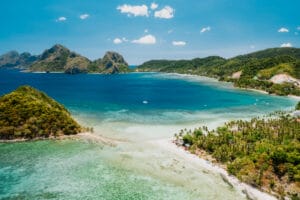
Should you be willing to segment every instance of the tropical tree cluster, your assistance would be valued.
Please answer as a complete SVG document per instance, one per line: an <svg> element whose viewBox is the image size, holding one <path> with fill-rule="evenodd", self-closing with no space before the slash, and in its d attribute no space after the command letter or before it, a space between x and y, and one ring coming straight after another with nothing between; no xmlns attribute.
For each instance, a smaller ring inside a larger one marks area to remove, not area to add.
<svg viewBox="0 0 300 200"><path fill-rule="evenodd" d="M182 144L188 148L192 152L197 152L197 150L203 150L212 156L218 162L226 164L228 172L236 176L242 181L267 191L272 191L282 197L287 195L295 199L299 199L300 189L300 124L298 119L287 114L277 113L266 118L254 118L249 121L244 121L240 120L227 123L223 126L211 131L204 127L191 131L183 130L176 136L178 140L182 140Z"/></svg>
<svg viewBox="0 0 300 200"><path fill-rule="evenodd" d="M29 86L21 86L16 90L4 96L0 97L0 139L7 140L21 138L29 139L38 138L46 138L51 136L55 136L76 134L81 131L80 125L74 120L72 118L69 112L60 104L46 95L46 94L35 89Z"/></svg>

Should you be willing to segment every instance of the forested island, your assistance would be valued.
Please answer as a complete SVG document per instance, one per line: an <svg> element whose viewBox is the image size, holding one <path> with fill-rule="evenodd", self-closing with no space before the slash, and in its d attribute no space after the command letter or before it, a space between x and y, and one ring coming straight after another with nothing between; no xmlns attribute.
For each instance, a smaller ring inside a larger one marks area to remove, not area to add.
<svg viewBox="0 0 300 200"><path fill-rule="evenodd" d="M73 135L79 133L83 128L73 119L68 111L65 107L46 95L46 94L35 89L29 86L21 86L14 91L1 97L0 98L0 140L29 139L43 138L56 137L64 135Z"/></svg>
<svg viewBox="0 0 300 200"><path fill-rule="evenodd" d="M187 74L206 76L216 78L222 81L228 81L233 83L236 87L256 89L265 91L271 94L283 95L293 95L300 96L300 48L272 48L244 55L242 55L227 59L217 56L212 56L204 58L197 58L190 60L152 60L144 63L137 68L137 71L144 72L161 72Z"/></svg>
<svg viewBox="0 0 300 200"><path fill-rule="evenodd" d="M175 135L175 141L178 145L183 146L189 151L213 162L224 165L228 172L244 182L273 194L280 198L287 196L293 199L300 199L300 115L295 115L296 112L292 113L277 112L263 118L254 118L249 121L238 120L229 122L215 130L210 130L206 127L199 128L192 131L186 129ZM296 108L300 110L300 101Z"/></svg>
<svg viewBox="0 0 300 200"><path fill-rule="evenodd" d="M109 51L101 58L92 61L85 57L77 53L71 51L67 48L59 44L57 44L50 48L46 50L40 55L34 56L27 52L20 54L15 51L11 51L1 56L0 57L0 67L12 68L19 68L25 70L29 72L63 72L68 74L89 73L100 73L107 74L124 73L129 72L128 64L123 57L123 56L116 52Z"/></svg>

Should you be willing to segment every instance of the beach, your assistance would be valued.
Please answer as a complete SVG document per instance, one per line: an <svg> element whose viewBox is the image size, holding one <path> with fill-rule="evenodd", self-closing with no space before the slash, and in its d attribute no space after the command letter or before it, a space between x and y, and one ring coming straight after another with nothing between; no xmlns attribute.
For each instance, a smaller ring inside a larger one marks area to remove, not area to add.
<svg viewBox="0 0 300 200"><path fill-rule="evenodd" d="M4 193L0 198L4 198L23 194L27 198L35 199L40 194L53 196L58 199L80 199L88 197L92 199L174 199L239 200L248 198L243 192L244 188L234 182L228 184L226 176L222 177L219 170L214 168L205 161L185 151L171 143L176 133L185 128L193 130L198 127L206 126L210 129L214 129L228 121L240 119L246 120L256 116L263 116L277 110L291 110L296 105L296 100L290 98L273 96L236 89L228 84L224 84L214 79L194 76L159 73L135 73L110 76L87 74L72 76L56 73L21 73L13 71L5 71L0 83L5 87L0 88L1 95L10 91L22 84L31 85L48 94L67 108L75 119L80 124L85 127L93 127L95 133L87 133L61 139L56 139L0 144L1 155L0 170L0 176L5 182L0 182L0 187L4 188ZM256 194L249 189L249 194Z"/></svg>

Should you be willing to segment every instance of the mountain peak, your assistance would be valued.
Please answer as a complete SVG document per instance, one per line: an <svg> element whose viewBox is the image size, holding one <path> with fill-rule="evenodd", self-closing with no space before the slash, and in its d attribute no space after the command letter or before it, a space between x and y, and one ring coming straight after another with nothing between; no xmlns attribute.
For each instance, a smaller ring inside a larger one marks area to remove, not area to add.
<svg viewBox="0 0 300 200"><path fill-rule="evenodd" d="M122 55L114 51L107 51L103 58L96 60L92 62L87 58L75 52L73 52L66 47L60 44L55 44L50 48L45 50L41 55L37 56L33 56L27 52L20 54L16 51L12 51L0 56L0 67L27 67L28 71L56 72L63 72L71 74L92 72L110 74L127 72L129 71L128 64L125 60Z"/></svg>
<svg viewBox="0 0 300 200"><path fill-rule="evenodd" d="M36 56L32 56L30 53L26 52L20 54L16 51L10 51L0 56L0 67L17 67L22 68L28 66L38 59L38 57Z"/></svg>

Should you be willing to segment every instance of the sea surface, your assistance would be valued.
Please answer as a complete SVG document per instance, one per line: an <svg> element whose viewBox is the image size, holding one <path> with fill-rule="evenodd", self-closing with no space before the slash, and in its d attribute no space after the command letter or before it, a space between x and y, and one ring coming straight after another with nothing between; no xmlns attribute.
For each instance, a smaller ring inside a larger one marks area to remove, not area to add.
<svg viewBox="0 0 300 200"><path fill-rule="evenodd" d="M88 74L70 75L59 73L23 73L16 70L0 69L0 96L12 91L21 85L29 85L45 92L50 96L64 105L83 126L94 127L95 134L109 138L117 144L112 146L93 141L87 140L40 141L6 144L0 144L0 199L135 199L201 199L205 200L232 199L246 199L242 192L231 187L223 181L220 175L202 168L195 163L191 163L184 157L169 149L164 147L165 141L170 141L175 133L184 128L192 129L204 125L213 128L229 120L240 119L248 119L255 116L262 116L277 110L291 110L296 104L295 100L285 97L278 97L250 91L234 89L231 84L218 82L213 79L184 75L157 73L135 73L115 75Z"/></svg>

